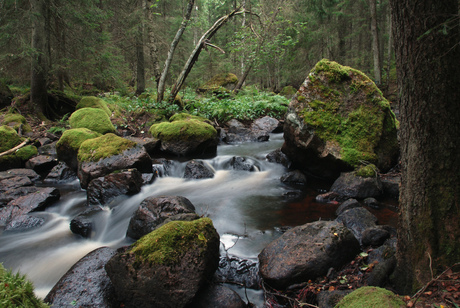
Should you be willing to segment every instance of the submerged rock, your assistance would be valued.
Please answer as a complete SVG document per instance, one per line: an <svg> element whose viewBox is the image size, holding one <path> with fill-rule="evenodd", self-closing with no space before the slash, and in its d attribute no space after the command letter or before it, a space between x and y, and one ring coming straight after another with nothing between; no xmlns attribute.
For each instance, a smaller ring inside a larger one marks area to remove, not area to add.
<svg viewBox="0 0 460 308"><path fill-rule="evenodd" d="M210 166L209 166L204 162L200 160L192 160L187 163L185 167L184 178L191 179L200 179L213 178L214 176L214 172Z"/></svg>
<svg viewBox="0 0 460 308"><path fill-rule="evenodd" d="M265 282L275 288L284 289L291 285L316 279L317 277L325 275L331 267L337 268L352 260L360 250L358 242L353 235L343 224L336 221L318 221L293 228L287 231L280 237L272 242L266 247L262 251L259 255L260 269L260 273Z"/></svg>

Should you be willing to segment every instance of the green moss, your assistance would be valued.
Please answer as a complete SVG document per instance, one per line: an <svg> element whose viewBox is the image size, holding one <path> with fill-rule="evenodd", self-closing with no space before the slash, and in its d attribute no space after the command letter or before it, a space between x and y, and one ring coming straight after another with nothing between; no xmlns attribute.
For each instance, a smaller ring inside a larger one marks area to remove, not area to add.
<svg viewBox="0 0 460 308"><path fill-rule="evenodd" d="M290 98L295 94L297 90L292 86L286 86L280 91L279 95L281 95L285 97Z"/></svg>
<svg viewBox="0 0 460 308"><path fill-rule="evenodd" d="M6 114L2 122L3 125L14 124L13 126L11 125L16 131L19 131L19 128L22 123L22 132L24 133L33 131L31 127L27 122L24 116L14 113L9 113L7 114Z"/></svg>
<svg viewBox="0 0 460 308"><path fill-rule="evenodd" d="M370 307L389 308L393 308L404 307L406 306L403 300L396 295L390 291L381 288L375 287L362 287L345 296L334 308L366 308Z"/></svg>
<svg viewBox="0 0 460 308"><path fill-rule="evenodd" d="M14 129L8 126L4 125L0 126L0 152L3 152L15 147L16 146L20 144L20 143L25 139L20 137Z"/></svg>
<svg viewBox="0 0 460 308"><path fill-rule="evenodd" d="M377 170L378 170L376 166L372 164L371 164L364 166L360 166L356 171L356 175L363 177L375 177L377 174Z"/></svg>
<svg viewBox="0 0 460 308"><path fill-rule="evenodd" d="M199 116L197 116L185 113L179 113L170 117L169 120L170 122L188 120L195 120L207 123L211 125L212 123L211 121L203 117Z"/></svg>
<svg viewBox="0 0 460 308"><path fill-rule="evenodd" d="M111 156L120 154L124 151L135 146L136 142L108 133L108 134L95 138L84 141L81 145L78 152L78 157L79 161L91 161L96 162L103 158L106 158Z"/></svg>
<svg viewBox="0 0 460 308"><path fill-rule="evenodd" d="M57 143L56 148L58 156L61 151L69 148L77 152L83 142L89 139L97 138L101 136L101 134L90 130L86 128L77 128L75 129L66 130L61 137Z"/></svg>
<svg viewBox="0 0 460 308"><path fill-rule="evenodd" d="M94 108L83 108L76 111L70 116L69 121L71 128L87 128L91 130L102 134L115 132L115 127L113 126L107 113L100 109Z"/></svg>
<svg viewBox="0 0 460 308"><path fill-rule="evenodd" d="M297 98L303 109L299 113L303 118L305 123L315 129L315 134L324 140L336 142L341 150L341 159L353 166L358 166L363 161L377 163L382 150L391 153L397 151L398 145L396 136L397 122L390 108L389 102L383 97L381 92L372 81L366 75L359 71L339 64L335 62L323 59L315 67L309 76L311 82L307 91L315 98L307 102L303 102L301 92Z"/></svg>
<svg viewBox="0 0 460 308"><path fill-rule="evenodd" d="M30 307L39 308L50 307L41 300L35 296L33 284L27 280L25 276L20 275L19 273L13 274L11 270L6 271L2 264L0 264L0 306L5 308L10 307Z"/></svg>
<svg viewBox="0 0 460 308"><path fill-rule="evenodd" d="M239 81L236 75L231 73L222 73L224 74L220 74L213 77L198 89L201 92L213 91L222 90L226 86L230 84L235 84Z"/></svg>
<svg viewBox="0 0 460 308"><path fill-rule="evenodd" d="M84 96L77 105L76 108L77 110L83 108L97 108L105 111L109 117L110 117L112 113L108 107L107 103L103 100L94 96Z"/></svg>
<svg viewBox="0 0 460 308"><path fill-rule="evenodd" d="M202 121L195 119L190 119L186 120L176 120L172 122L166 122L155 124L150 128L149 133L154 137L159 139L163 141L180 140L185 140L189 139L202 140L211 139L217 136L217 132L213 126Z"/></svg>
<svg viewBox="0 0 460 308"><path fill-rule="evenodd" d="M163 226L144 236L133 244L129 252L135 255L137 262L147 262L151 264L175 264L187 250L187 248L206 247L209 238L214 235L215 231L211 219L207 218L200 219L191 221L173 221Z"/></svg>
<svg viewBox="0 0 460 308"><path fill-rule="evenodd" d="M35 146L31 145L27 145L17 150L15 154L20 160L25 161L29 160L29 159L38 154L38 150Z"/></svg>

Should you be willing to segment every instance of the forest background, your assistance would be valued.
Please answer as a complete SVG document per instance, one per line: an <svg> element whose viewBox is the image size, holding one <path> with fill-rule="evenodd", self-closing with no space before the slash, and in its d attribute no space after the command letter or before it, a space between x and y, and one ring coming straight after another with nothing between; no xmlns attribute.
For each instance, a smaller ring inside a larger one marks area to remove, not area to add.
<svg viewBox="0 0 460 308"><path fill-rule="evenodd" d="M267 0L263 1L245 0L195 0L190 21L177 47L166 81L167 87L174 83L190 54L201 37L219 18L237 9L243 11L227 22L209 42L221 49L209 47L202 54L185 82L188 87L196 88L218 73L231 72L241 78L247 70L246 84L278 93L284 86L291 85L298 88L317 61L326 58L361 70L373 78L384 91L396 77L392 52L390 10L388 0L312 0L308 1L292 0ZM170 46L186 14L188 4L193 1L181 0L166 1L162 0L0 0L0 79L8 84L30 86L31 61L42 55L46 60L48 89L83 88L89 84L103 91L119 91L126 94L136 86L139 93L144 87L156 88ZM34 20L40 13L45 13L44 51L40 53L33 45L33 30ZM139 71L145 76L145 85L139 78ZM40 11L33 3L43 5L44 12Z"/></svg>

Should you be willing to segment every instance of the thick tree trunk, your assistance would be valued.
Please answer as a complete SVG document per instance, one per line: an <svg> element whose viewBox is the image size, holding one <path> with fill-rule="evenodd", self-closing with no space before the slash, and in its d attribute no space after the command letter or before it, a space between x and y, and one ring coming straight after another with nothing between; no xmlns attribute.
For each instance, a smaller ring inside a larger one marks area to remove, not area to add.
<svg viewBox="0 0 460 308"><path fill-rule="evenodd" d="M183 32L184 32L191 17L192 12L194 5L194 0L189 0L186 13L181 24L181 25L174 38L169 49L167 58L165 62L164 68L158 83L158 88L157 101L160 102L163 100L165 88L165 83L168 72L174 55L175 50L182 36Z"/></svg>
<svg viewBox="0 0 460 308"><path fill-rule="evenodd" d="M458 62L460 58L458 16L458 0L391 0L395 49L397 64L401 122L400 132L402 177L400 196L400 212L398 236L398 264L396 277L400 291L410 293L428 281L440 270L460 260L460 148L460 67Z"/></svg>
<svg viewBox="0 0 460 308"><path fill-rule="evenodd" d="M374 80L377 85L381 85L381 73L382 67L381 63L379 38L377 20L377 5L376 0L369 0L369 5L371 16L371 22L372 44L373 53L374 73Z"/></svg>
<svg viewBox="0 0 460 308"><path fill-rule="evenodd" d="M147 46L149 51L150 59L152 65L153 75L155 80L158 84L161 74L159 62L158 51L158 41L156 37L154 32L153 25L155 22L153 13L150 7L152 0L143 0L144 11L146 18L146 23L145 30L147 33Z"/></svg>
<svg viewBox="0 0 460 308"><path fill-rule="evenodd" d="M32 104L38 106L42 114L46 116L48 100L47 91L48 67L47 54L48 56L46 23L49 1L47 0L30 0L32 15L32 44L33 52L31 72L31 88L30 92Z"/></svg>

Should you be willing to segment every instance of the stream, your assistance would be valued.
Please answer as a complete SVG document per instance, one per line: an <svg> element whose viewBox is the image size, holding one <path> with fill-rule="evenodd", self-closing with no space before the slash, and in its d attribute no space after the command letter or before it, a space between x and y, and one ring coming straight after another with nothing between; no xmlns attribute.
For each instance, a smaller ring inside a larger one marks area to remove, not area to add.
<svg viewBox="0 0 460 308"><path fill-rule="evenodd" d="M174 161L166 176L159 177L151 184L143 186L141 192L133 196L120 198L105 207L97 217L97 222L90 239L85 239L72 233L69 228L70 222L77 214L86 209L86 192L80 189L78 180L60 187L62 195L60 201L45 211L33 213L46 219L45 225L26 232L16 233L4 233L0 235L0 261L7 268L19 271L33 281L37 295L43 298L67 270L81 258L92 250L104 246L116 248L133 243L130 239L125 237L130 218L143 199L150 196L177 195L186 197L194 204L197 214L210 217L221 238L221 251L237 257L256 260L259 253L267 244L282 234L282 227L295 226L320 219L333 219L337 205L315 203L314 198L320 189L329 188L318 183L301 189L284 185L279 179L287 170L281 165L265 161L265 155L283 145L283 134L271 134L269 142L259 143L246 143L234 145L219 145L216 157L204 160L216 171L213 179L192 180L182 178L186 162ZM229 160L235 156L241 156L253 161L258 168L257 172L237 171L229 168ZM302 197L294 200L287 197L287 192L297 191ZM249 298L262 296L256 292Z"/></svg>

